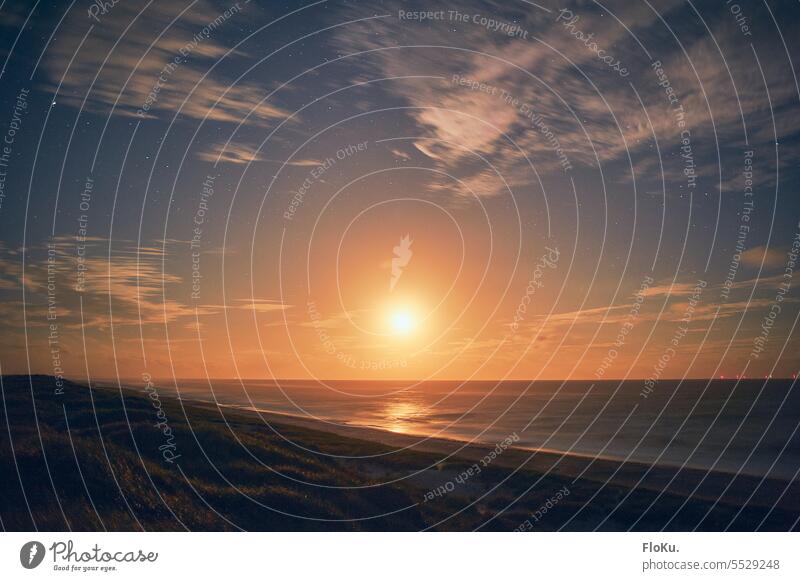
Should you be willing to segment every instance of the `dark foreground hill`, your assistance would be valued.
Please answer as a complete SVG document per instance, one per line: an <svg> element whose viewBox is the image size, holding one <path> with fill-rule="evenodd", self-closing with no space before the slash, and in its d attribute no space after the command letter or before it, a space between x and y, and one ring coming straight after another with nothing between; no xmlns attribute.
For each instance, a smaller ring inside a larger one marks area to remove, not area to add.
<svg viewBox="0 0 800 581"><path fill-rule="evenodd" d="M157 390L91 388L66 381L60 390L51 376L2 376L2 412L0 416L0 515L3 530L393 530L515 530L628 530L785 530L798 527L800 496L797 484L694 470L650 469L646 466L511 450L482 465L487 450L472 446L443 461L456 444L443 442L424 451L398 450L363 431L365 440L324 431L289 420L266 423L257 413L225 409L224 413L210 405L158 398Z"/></svg>

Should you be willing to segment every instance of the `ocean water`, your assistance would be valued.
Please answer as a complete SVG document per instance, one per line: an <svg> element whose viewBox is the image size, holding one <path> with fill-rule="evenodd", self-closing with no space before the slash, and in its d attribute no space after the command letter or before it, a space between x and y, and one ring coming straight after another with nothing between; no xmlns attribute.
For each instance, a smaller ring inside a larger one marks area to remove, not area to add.
<svg viewBox="0 0 800 581"><path fill-rule="evenodd" d="M493 445L516 433L519 447L552 450L659 464L680 465L793 480L800 467L800 385L788 379L749 380L711 380L661 381L643 398L643 381L582 381L424 382L412 385L407 382L293 381L180 380L178 386L159 384L158 389L165 395L179 394L183 399L215 402L222 405L256 409L304 417L335 425L372 427L415 436L445 438Z"/></svg>

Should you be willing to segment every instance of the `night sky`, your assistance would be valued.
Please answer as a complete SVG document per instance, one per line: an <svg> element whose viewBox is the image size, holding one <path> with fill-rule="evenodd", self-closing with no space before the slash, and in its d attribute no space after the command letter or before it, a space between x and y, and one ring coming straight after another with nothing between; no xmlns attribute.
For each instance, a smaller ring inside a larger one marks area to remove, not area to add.
<svg viewBox="0 0 800 581"><path fill-rule="evenodd" d="M0 339L0 371L85 378L194 377L386 379L569 379L793 376L798 369L798 253L800 248L798 35L800 7L796 2L525 2L327 2L75 2L3 2L0 9L0 289L3 329Z"/></svg>

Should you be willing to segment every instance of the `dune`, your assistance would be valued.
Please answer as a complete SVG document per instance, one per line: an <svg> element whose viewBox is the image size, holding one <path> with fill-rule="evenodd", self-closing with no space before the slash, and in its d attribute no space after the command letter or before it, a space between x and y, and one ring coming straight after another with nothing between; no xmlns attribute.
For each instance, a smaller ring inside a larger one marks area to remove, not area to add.
<svg viewBox="0 0 800 581"><path fill-rule="evenodd" d="M3 376L0 382L4 404L0 443L0 465L3 474L0 513L5 530L283 530L639 530L789 530L796 527L800 513L798 484L772 479L563 454L553 451L509 448L493 455L490 447L432 438L420 443L416 437L368 428L336 426L262 410L245 410L161 397L157 390L98 388L67 381L57 390L54 378L46 376Z"/></svg>

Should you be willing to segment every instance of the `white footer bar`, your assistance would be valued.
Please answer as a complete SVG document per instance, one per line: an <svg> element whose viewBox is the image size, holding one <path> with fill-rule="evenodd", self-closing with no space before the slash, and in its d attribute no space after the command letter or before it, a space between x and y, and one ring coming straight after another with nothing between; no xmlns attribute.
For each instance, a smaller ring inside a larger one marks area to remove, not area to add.
<svg viewBox="0 0 800 581"><path fill-rule="evenodd" d="M0 533L0 575L3 579L82 578L124 580L165 579L171 576L202 575L203 580L218 577L223 581L252 578L275 579L375 580L444 579L454 580L547 579L577 579L579 574L612 579L800 579L800 535L788 533L368 533Z"/></svg>

